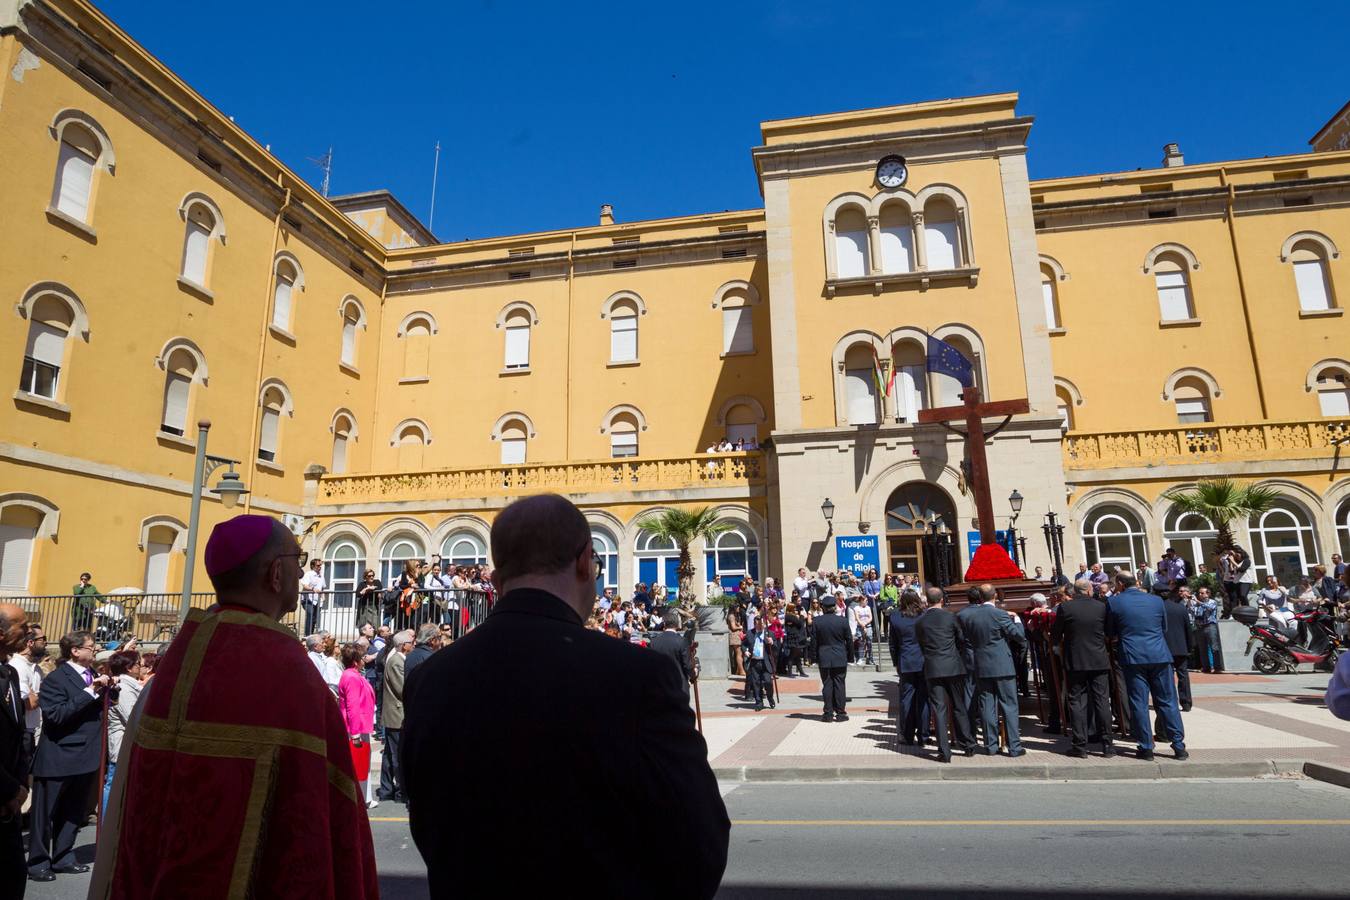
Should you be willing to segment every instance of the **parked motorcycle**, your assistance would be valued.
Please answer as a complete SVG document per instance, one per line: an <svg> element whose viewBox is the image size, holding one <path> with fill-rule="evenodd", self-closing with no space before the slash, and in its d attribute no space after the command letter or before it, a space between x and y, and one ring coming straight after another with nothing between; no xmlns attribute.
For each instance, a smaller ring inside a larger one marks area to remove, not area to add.
<svg viewBox="0 0 1350 900"><path fill-rule="evenodd" d="M1246 606L1233 609L1233 618L1248 626L1250 633L1244 655L1253 657L1253 666L1263 674L1294 673L1300 664L1310 664L1314 670L1329 671L1334 670L1340 653L1345 649L1341 638L1336 634L1334 617L1319 608L1295 615L1296 634L1290 636L1268 620L1258 621L1259 611Z"/></svg>

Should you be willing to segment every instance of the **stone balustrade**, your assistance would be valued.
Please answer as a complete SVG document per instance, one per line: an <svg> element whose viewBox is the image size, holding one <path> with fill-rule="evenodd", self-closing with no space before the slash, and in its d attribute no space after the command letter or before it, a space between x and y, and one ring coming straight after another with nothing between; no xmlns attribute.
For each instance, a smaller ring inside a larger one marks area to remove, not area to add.
<svg viewBox="0 0 1350 900"><path fill-rule="evenodd" d="M425 500L493 496L510 496L549 492L570 494L651 491L764 485L765 479L764 460L759 452L703 454L674 458L641 458L514 465L401 473L325 475L319 479L318 501L322 504L336 504Z"/></svg>
<svg viewBox="0 0 1350 900"><path fill-rule="evenodd" d="M1164 429L1096 433L1068 432L1063 441L1064 466L1068 469L1088 469L1252 460L1315 458L1333 455L1339 442L1350 452L1350 419L1320 419L1308 421L1267 422L1243 424L1197 424Z"/></svg>

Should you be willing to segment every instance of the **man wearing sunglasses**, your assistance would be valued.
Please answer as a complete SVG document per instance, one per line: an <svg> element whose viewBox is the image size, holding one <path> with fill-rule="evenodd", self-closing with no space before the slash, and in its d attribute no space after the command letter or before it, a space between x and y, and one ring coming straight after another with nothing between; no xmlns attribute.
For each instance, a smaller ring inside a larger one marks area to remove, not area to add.
<svg viewBox="0 0 1350 900"><path fill-rule="evenodd" d="M716 893L726 862L729 821L676 666L660 654L585 628L601 569L586 519L570 501L557 495L537 495L508 504L492 525L493 583L500 597L482 624L422 664L409 680L402 741L402 769L413 837L427 865L431 897L496 896L507 881L516 894L710 898ZM680 865L663 868L657 880L646 868L614 864L614 835L679 834ZM472 853L464 853L465 822L484 835L509 835L511 839L478 842ZM615 780L610 760L642 760L634 776ZM445 773L479 771L486 759L502 777L447 778Z"/></svg>

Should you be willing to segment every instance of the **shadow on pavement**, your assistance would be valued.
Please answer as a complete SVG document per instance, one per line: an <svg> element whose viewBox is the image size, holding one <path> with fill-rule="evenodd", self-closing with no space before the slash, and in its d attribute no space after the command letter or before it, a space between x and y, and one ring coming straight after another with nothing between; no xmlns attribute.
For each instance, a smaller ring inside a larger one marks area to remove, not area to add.
<svg viewBox="0 0 1350 900"><path fill-rule="evenodd" d="M724 883L716 896L720 900L890 900L900 895L947 900L966 898L985 900L1030 900L1084 898L1096 900L1139 900L1164 896L1179 896L1183 894L1141 889L1136 891L1044 887L1033 890L1021 889L940 887L928 885L886 887L842 887L835 884L774 886L729 885ZM1200 900L1231 900L1231 892L1213 892L1197 891L1188 887L1183 896ZM1244 897L1287 897L1287 893L1273 890L1244 893Z"/></svg>

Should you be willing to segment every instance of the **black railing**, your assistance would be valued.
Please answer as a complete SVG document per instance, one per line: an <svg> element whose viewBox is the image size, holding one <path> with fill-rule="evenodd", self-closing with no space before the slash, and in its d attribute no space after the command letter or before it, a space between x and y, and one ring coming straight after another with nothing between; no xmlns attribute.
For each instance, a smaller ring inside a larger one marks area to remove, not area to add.
<svg viewBox="0 0 1350 900"><path fill-rule="evenodd" d="M419 590L404 598L386 592L362 596L354 591L328 591L315 594L301 593L298 607L280 621L299 635L325 630L342 641L354 639L363 624L388 625L396 631L432 623L447 625L455 638L482 623L491 607L490 595L478 589L456 590ZM41 625L52 644L62 635L75 630L91 630L100 645L124 642L135 636L143 645L167 642L176 634L181 617L181 594L41 595L3 598L24 608L30 623ZM190 606L204 610L217 602L215 592L192 593Z"/></svg>

